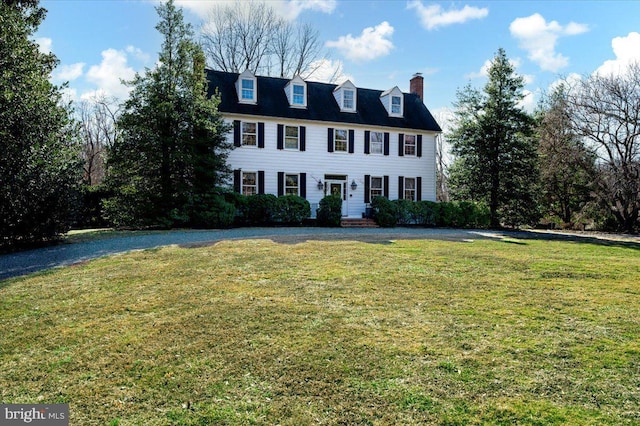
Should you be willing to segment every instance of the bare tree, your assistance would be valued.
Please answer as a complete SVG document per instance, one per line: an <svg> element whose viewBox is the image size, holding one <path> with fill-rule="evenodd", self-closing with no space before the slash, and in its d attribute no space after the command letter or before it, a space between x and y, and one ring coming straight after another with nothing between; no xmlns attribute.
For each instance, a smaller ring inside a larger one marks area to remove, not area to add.
<svg viewBox="0 0 640 426"><path fill-rule="evenodd" d="M634 62L620 75L592 75L579 81L569 90L568 99L571 121L575 132L591 144L598 159L597 195L608 208L617 221L621 230L632 233L637 228L640 211L640 64Z"/></svg>
<svg viewBox="0 0 640 426"><path fill-rule="evenodd" d="M114 144L117 138L116 120L119 112L116 100L102 96L89 100L85 100L80 103L77 112L82 143L81 155L84 162L84 180L87 185L98 185L103 181L106 171L105 166L106 150Z"/></svg>
<svg viewBox="0 0 640 426"><path fill-rule="evenodd" d="M312 65L320 55L321 45L317 31L308 24L293 24L278 16L272 6L266 3L236 1L231 5L220 5L211 12L203 30L202 44L210 66L215 69L230 72L242 72L247 69L256 74L284 77L310 73Z"/></svg>

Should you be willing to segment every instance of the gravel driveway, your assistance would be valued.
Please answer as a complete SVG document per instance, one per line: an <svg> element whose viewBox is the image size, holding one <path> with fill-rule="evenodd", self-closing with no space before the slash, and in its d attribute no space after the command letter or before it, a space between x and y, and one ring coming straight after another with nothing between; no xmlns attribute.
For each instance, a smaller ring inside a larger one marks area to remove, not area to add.
<svg viewBox="0 0 640 426"><path fill-rule="evenodd" d="M460 241L492 238L497 239L508 237L527 239L566 239L597 243L631 245L640 248L637 238L625 241L613 241L589 236L528 232L519 231L515 232L475 230L404 228L369 228L365 229L353 228L315 228L298 227L294 228L241 228L226 230L188 231L172 231L165 233L114 238L60 245L4 255L0 255L0 280L58 267L66 266L109 255L170 245L178 245L192 247L212 244L222 240L260 238L266 238L285 243L294 243L309 240L356 240L370 242L384 242L395 239L433 239L453 241Z"/></svg>

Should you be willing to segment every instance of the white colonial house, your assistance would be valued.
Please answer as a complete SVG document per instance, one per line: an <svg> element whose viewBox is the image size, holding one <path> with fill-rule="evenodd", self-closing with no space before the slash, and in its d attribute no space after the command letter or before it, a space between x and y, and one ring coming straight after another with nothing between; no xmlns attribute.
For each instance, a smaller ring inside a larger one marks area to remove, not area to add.
<svg viewBox="0 0 640 426"><path fill-rule="evenodd" d="M210 95L218 91L221 97L220 112L233 126L231 137L236 148L229 155L228 162L233 171L233 188L243 194L270 193L276 195L293 194L301 196L310 201L313 217L320 199L331 193L340 194L343 200L343 216L361 218L365 213L372 198L380 194L390 199L436 200L435 139L441 129L423 102L423 78L417 74L410 81L410 93L404 93L397 87L385 91L357 88L349 81L337 85L305 81L298 76L288 79L256 76L247 70L241 74L207 70Z"/></svg>

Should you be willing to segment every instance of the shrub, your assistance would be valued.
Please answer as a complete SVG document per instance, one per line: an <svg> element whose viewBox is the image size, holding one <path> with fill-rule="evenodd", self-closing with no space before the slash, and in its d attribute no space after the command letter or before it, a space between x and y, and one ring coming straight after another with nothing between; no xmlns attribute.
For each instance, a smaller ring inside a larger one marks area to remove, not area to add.
<svg viewBox="0 0 640 426"><path fill-rule="evenodd" d="M226 201L224 195L214 194L208 194L203 196L197 197L198 199L194 201L194 208L190 215L191 226L199 228L228 228L232 226L234 222L236 214L236 208L233 204Z"/></svg>
<svg viewBox="0 0 640 426"><path fill-rule="evenodd" d="M74 224L74 228L97 228L109 226L103 214L103 201L112 195L110 193L104 185L89 186L85 185L80 190L80 205L78 209L77 216Z"/></svg>
<svg viewBox="0 0 640 426"><path fill-rule="evenodd" d="M286 224L300 224L311 215L311 208L309 202L305 199L299 196L293 195L286 195L278 198L276 209L274 213L275 219L279 222Z"/></svg>
<svg viewBox="0 0 640 426"><path fill-rule="evenodd" d="M246 218L250 226L251 225L263 225L273 223L275 216L276 207L278 200L276 196L272 194L256 194L247 197Z"/></svg>
<svg viewBox="0 0 640 426"><path fill-rule="evenodd" d="M406 225L415 224L415 205L414 201L403 199L391 201L394 205L396 213L396 223L401 226Z"/></svg>
<svg viewBox="0 0 640 426"><path fill-rule="evenodd" d="M436 218L438 207L438 203L431 201L419 201L415 203L414 211L416 224L422 226L431 227L436 226Z"/></svg>
<svg viewBox="0 0 640 426"><path fill-rule="evenodd" d="M373 217L377 224L382 227L392 227L396 226L397 222L397 209L396 204L389 200L385 197L381 196L375 196L371 202L371 206L373 210Z"/></svg>
<svg viewBox="0 0 640 426"><path fill-rule="evenodd" d="M338 195L328 195L320 200L317 216L317 222L319 226L335 227L339 227L342 216L342 198Z"/></svg>

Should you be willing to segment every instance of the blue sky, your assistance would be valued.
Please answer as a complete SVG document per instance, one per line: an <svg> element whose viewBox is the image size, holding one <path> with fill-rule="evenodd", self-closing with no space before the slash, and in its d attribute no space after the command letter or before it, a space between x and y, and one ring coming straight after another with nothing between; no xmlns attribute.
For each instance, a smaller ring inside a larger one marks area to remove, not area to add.
<svg viewBox="0 0 640 426"><path fill-rule="evenodd" d="M337 0L269 0L270 4L288 19L311 23L319 31L326 55L324 65L328 70L340 66L343 74L359 87L384 90L397 86L408 92L409 80L414 73L421 72L425 79L425 104L437 114L451 108L458 90L468 84L480 88L486 81L484 70L498 48L503 48L527 83L526 108L533 108L544 90L560 78L614 69L632 60L640 60L640 1L461 1L433 2L422 0L399 1ZM135 73L154 66L162 39L154 28L158 20L154 0L43 0L41 4L49 12L35 37L42 49L54 52L61 62L51 79L57 83L69 81L69 95L76 100L90 96L97 91L122 98L126 97L128 89L120 84L120 78L131 79ZM198 32L211 7L220 1L198 0L175 0ZM311 79L323 79L319 73Z"/></svg>

